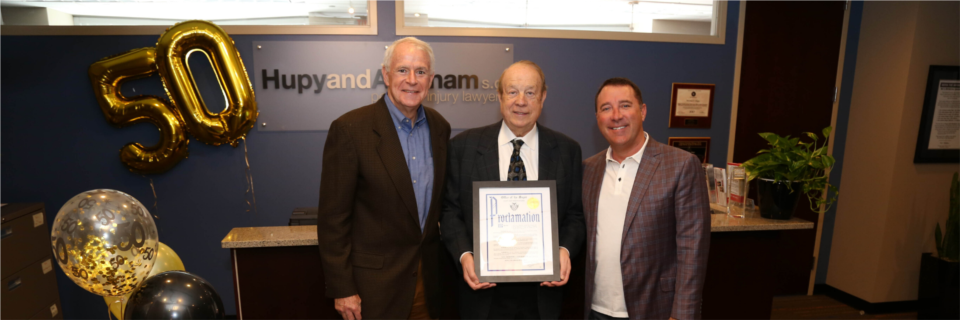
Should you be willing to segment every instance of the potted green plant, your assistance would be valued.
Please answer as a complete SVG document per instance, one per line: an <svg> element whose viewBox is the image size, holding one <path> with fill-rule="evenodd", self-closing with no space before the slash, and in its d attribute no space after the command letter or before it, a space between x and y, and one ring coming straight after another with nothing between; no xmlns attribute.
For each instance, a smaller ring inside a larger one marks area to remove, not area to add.
<svg viewBox="0 0 960 320"><path fill-rule="evenodd" d="M918 319L955 319L960 318L960 278L960 226L960 182L958 182L958 173L954 173L950 190L950 206L944 232L941 232L940 223L936 224L935 236L937 256L927 253L922 253L918 293Z"/></svg>
<svg viewBox="0 0 960 320"><path fill-rule="evenodd" d="M760 150L757 156L741 164L747 172L747 182L758 178L758 199L761 217L773 219L791 219L801 194L807 195L812 211L824 213L837 199L838 189L828 181L829 173L836 161L833 157L827 154L827 145L832 126L822 129L823 139L821 144L816 134L809 132L803 133L813 141L807 142L801 141L800 137L792 138L788 135L783 137L773 133L760 133L759 135L767 141L771 148Z"/></svg>

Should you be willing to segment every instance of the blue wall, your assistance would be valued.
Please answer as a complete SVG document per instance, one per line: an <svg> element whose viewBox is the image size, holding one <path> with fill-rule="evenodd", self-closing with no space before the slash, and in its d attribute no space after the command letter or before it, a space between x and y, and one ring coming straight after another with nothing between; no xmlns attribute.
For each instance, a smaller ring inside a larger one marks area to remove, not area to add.
<svg viewBox="0 0 960 320"><path fill-rule="evenodd" d="M1 36L0 115L0 162L3 166L0 193L1 202L45 202L49 222L66 200L87 189L110 188L128 192L154 211L150 178L156 188L160 238L180 255L188 271L200 275L212 283L223 299L229 314L235 313L229 250L220 248L220 241L234 227L285 225L293 207L317 206L324 132L250 132L247 141L257 204L256 214L245 203L244 157L243 148L209 146L194 140L189 145L190 156L168 172L146 177L131 173L119 162L118 151L125 143L136 141L149 145L159 138L156 129L147 123L120 129L110 126L99 109L86 73L90 64L104 57L136 48L153 46L159 36ZM644 127L653 138L664 143L669 136L711 136L711 163L721 166L726 160L737 36L739 2L729 2L725 45L585 40L465 37L421 37L428 42L479 43L513 43L515 60L528 59L542 65L550 87L541 123L565 133L580 142L585 158L607 147L595 124L593 98L599 84L608 77L621 76L632 79L642 88L649 113ZM671 82L716 83L712 129L667 129ZM238 35L233 37L248 70L252 70L252 41L395 41L394 2L379 2L378 7L379 36ZM56 268L65 318L106 318L104 300L77 287ZM164 95L158 76L127 83L123 92Z"/></svg>

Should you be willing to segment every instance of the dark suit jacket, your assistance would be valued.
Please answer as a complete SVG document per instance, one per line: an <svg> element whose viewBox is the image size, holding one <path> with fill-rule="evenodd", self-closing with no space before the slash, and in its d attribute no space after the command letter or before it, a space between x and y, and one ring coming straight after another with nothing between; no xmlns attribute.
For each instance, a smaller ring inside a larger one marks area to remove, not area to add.
<svg viewBox="0 0 960 320"><path fill-rule="evenodd" d="M688 152L650 140L642 156L632 189L625 219L620 258L624 293L630 319L665 319L672 317L682 320L700 318L702 294L709 248L711 217L704 173L698 158ZM596 232L598 216L598 204L606 163L605 150L584 161L583 196L584 209L587 225L586 310L589 314L593 292L596 267Z"/></svg>
<svg viewBox="0 0 960 320"><path fill-rule="evenodd" d="M447 166L448 170L441 225L443 241L459 267L459 257L465 252L473 250L473 181L500 181L497 139L501 128L501 121L491 125L464 131L451 140ZM539 146L539 167L538 180L557 180L559 244L570 252L571 259L577 255L584 241L585 231L581 200L581 150L578 143L564 135L538 124ZM493 298L493 290L489 289L474 291L461 278L454 281L460 281L460 311L464 318L483 319L487 317ZM547 319L559 318L562 288L538 287L539 312L541 317ZM462 265L458 270L462 273Z"/></svg>
<svg viewBox="0 0 960 320"><path fill-rule="evenodd" d="M334 121L331 125L323 152L322 172L318 216L318 239L327 297L338 298L359 294L362 308L361 315L364 319L407 318L413 302L416 285L418 265L421 261L426 296L432 317L439 317L440 286L437 275L440 248L438 224L450 128L448 122L432 108L424 108L430 131L434 169L434 179L431 204L423 232L420 227L418 210L410 175L397 133L383 97L376 103L350 111Z"/></svg>

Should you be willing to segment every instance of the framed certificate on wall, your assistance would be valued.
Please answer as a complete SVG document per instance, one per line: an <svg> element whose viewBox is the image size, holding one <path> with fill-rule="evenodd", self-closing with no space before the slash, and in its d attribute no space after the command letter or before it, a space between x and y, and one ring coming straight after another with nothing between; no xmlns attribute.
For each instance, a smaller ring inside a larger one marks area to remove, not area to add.
<svg viewBox="0 0 960 320"><path fill-rule="evenodd" d="M715 85L711 84L677 83L673 83L669 124L669 128L710 128L712 120Z"/></svg>
<svg viewBox="0 0 960 320"><path fill-rule="evenodd" d="M706 164L709 160L710 137L668 137L668 145L684 150L698 157L702 163Z"/></svg>
<svg viewBox="0 0 960 320"><path fill-rule="evenodd" d="M480 282L531 282L560 281L560 272L556 191L556 181L473 181L474 206L473 231L474 267Z"/></svg>
<svg viewBox="0 0 960 320"><path fill-rule="evenodd" d="M960 66L943 66L931 65L929 71L924 102L922 108L921 120L914 157L914 163L960 163Z"/></svg>

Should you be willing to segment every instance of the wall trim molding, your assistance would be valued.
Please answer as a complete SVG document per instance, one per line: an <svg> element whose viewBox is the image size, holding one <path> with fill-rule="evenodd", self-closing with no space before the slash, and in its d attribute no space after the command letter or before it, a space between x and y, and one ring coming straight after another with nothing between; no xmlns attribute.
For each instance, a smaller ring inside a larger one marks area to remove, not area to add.
<svg viewBox="0 0 960 320"><path fill-rule="evenodd" d="M740 84L742 53L744 30L747 1L739 1L738 30L737 43L732 94L732 100L731 107L727 156L726 163L733 162L733 155L735 143L738 107Z"/></svg>
<svg viewBox="0 0 960 320"><path fill-rule="evenodd" d="M837 129L837 121L840 103L840 92L845 88L841 88L843 76L845 56L849 29L850 14L852 7L851 1L847 0L846 3L841 36L835 85L836 91L832 107L832 112L830 125L833 129L828 139L828 147L827 154L833 157L834 151L834 146ZM813 255L814 259L814 263L809 282L807 295L813 295L814 289L819 257L825 212L823 210L826 205L822 205L818 218ZM821 196L822 199L827 196L827 190Z"/></svg>

